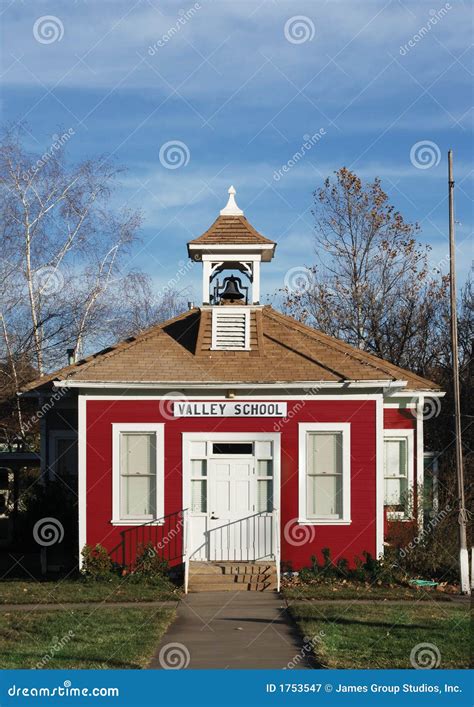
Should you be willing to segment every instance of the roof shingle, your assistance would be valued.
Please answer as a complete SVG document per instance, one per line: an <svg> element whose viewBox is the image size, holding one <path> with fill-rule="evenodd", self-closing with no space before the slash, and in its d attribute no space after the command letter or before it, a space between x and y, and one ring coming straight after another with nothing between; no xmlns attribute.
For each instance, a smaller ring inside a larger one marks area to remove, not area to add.
<svg viewBox="0 0 474 707"><path fill-rule="evenodd" d="M407 390L440 390L436 384L368 353L355 348L278 312L269 306L251 310L251 351L218 351L210 349L211 327L211 310L195 308L161 324L152 327L138 335L72 365L40 378L24 387L25 391L34 389L56 380L67 380L84 382L129 383L202 383L206 385L214 383L273 383L370 381L407 380Z"/></svg>

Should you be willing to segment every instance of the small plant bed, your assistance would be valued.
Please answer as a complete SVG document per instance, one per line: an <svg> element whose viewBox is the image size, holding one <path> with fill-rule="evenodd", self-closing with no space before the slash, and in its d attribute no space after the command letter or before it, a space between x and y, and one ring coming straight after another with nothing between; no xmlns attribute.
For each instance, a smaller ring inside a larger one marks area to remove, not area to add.
<svg viewBox="0 0 474 707"><path fill-rule="evenodd" d="M101 607L87 610L12 612L5 612L0 615L0 669L27 669L137 669L146 667L164 633L174 617L173 609L134 607L123 609Z"/></svg>
<svg viewBox="0 0 474 707"><path fill-rule="evenodd" d="M450 604L437 605L422 603L402 605L392 605L379 603L372 605L352 603L342 606L329 602L325 604L312 604L307 602L290 605L290 610L300 630L313 650L317 662L324 667L336 669L398 669L429 666L420 664L426 660L434 667L449 669L469 667L469 607ZM423 654L423 648L415 648L420 644L430 644L428 651Z"/></svg>
<svg viewBox="0 0 474 707"><path fill-rule="evenodd" d="M346 559L332 560L329 548L323 548L322 553L323 562L319 563L316 557L312 555L310 566L302 568L298 573L287 573L283 581L283 593L289 600L308 599L330 600L334 599L349 600L409 600L413 601L424 600L449 601L451 595L459 593L459 586L445 582L411 582L412 578L388 552L384 558L376 560L368 553L364 553L363 558L356 558L351 567Z"/></svg>

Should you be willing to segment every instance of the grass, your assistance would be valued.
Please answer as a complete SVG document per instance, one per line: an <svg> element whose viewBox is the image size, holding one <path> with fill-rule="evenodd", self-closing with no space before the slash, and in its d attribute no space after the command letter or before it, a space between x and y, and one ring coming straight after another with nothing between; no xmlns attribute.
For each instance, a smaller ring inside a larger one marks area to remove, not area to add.
<svg viewBox="0 0 474 707"><path fill-rule="evenodd" d="M358 584L344 584L335 582L327 583L307 583L288 585L283 587L282 591L285 597L290 600L306 599L327 600L399 600L416 601L420 600L443 601L450 601L449 595L438 591L400 586L389 587Z"/></svg>
<svg viewBox="0 0 474 707"><path fill-rule="evenodd" d="M147 665L162 635L174 617L174 610L130 607L121 609L99 607L94 609L6 612L0 614L0 669L22 668L61 669L138 669Z"/></svg>
<svg viewBox="0 0 474 707"><path fill-rule="evenodd" d="M32 604L84 602L119 602L158 601L175 599L179 598L180 593L176 586L164 578L160 581L133 583L126 579L117 578L110 581L85 581L80 579L72 580L45 581L27 580L4 580L0 582L0 604Z"/></svg>
<svg viewBox="0 0 474 707"><path fill-rule="evenodd" d="M410 655L413 648L420 643L433 644L439 650L441 658L439 667L445 669L469 667L469 606L449 604L418 603L409 605L365 604L349 603L345 606L328 603L316 605L306 602L291 605L290 610L304 636L315 637L313 641L316 660L322 667L342 669L387 668L411 668Z"/></svg>

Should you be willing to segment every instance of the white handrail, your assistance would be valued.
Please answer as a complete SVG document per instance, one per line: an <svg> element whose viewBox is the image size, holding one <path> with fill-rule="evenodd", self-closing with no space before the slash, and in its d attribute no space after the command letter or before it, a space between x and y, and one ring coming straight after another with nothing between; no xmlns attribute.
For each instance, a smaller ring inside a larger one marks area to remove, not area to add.
<svg viewBox="0 0 474 707"><path fill-rule="evenodd" d="M281 577L280 576L280 535L279 510L274 508L272 515L273 527L274 551L277 580L277 592L280 592Z"/></svg>
<svg viewBox="0 0 474 707"><path fill-rule="evenodd" d="M184 572L184 589L186 595L188 593L189 577L189 551L188 553L189 545L189 517L188 509L183 510L184 533L183 542L183 550Z"/></svg>

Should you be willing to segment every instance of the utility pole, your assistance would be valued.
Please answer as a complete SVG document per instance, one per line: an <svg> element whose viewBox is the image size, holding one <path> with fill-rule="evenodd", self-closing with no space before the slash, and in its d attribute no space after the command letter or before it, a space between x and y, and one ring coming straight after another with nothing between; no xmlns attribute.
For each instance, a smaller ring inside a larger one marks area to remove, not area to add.
<svg viewBox="0 0 474 707"><path fill-rule="evenodd" d="M459 368L457 318L456 283L455 252L454 190L453 167L453 152L449 149L448 156L449 219L450 282L451 343L454 398L455 420L455 442L459 513L458 519L459 525L460 567L461 590L462 594L470 594L469 567L469 562L466 531L467 519L465 504L463 462L461 427Z"/></svg>

